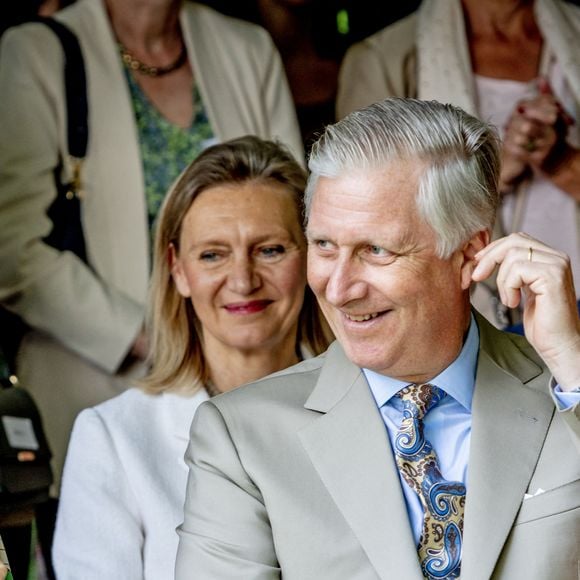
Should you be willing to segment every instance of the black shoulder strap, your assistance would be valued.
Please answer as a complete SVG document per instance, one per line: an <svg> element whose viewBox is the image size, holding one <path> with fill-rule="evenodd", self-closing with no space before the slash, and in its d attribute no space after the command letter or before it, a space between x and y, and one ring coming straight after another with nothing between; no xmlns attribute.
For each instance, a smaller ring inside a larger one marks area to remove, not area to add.
<svg viewBox="0 0 580 580"><path fill-rule="evenodd" d="M83 57L77 37L69 28L62 23L52 18L38 17L34 20L43 23L53 30L61 42L65 60L64 70L67 112L67 131L69 154L78 158L84 158L87 149L88 135L88 108L85 67Z"/></svg>

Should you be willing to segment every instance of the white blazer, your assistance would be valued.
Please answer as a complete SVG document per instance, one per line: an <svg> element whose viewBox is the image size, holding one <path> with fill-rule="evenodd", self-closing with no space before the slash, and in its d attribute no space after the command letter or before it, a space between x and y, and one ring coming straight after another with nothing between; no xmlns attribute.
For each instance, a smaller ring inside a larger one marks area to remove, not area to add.
<svg viewBox="0 0 580 580"><path fill-rule="evenodd" d="M189 439L189 428L196 408L209 397L204 389L189 397L172 394L150 395L134 388L98 406L83 411L76 420L65 465L53 552L54 567L59 580L101 580L105 578L129 580L173 580L178 538L175 528L183 521L183 507L187 477L187 469L183 459Z"/></svg>

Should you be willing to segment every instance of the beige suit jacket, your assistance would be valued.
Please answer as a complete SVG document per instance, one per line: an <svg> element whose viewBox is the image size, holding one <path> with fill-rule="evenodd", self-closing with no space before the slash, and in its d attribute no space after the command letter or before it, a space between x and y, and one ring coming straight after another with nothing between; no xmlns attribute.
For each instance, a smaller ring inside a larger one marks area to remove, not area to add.
<svg viewBox="0 0 580 580"><path fill-rule="evenodd" d="M327 354L203 404L195 417L186 461L190 466L184 524L181 528L175 580L274 580L388 580L395 579L418 580L422 579L397 469L382 419L361 370L349 362L339 344L334 342ZM517 580L577 580L580 530L580 463L573 442L580 435L580 409L558 413L548 392L549 376L538 357L523 338L501 333L478 317L480 344L474 399L465 516L462 580Z"/></svg>
<svg viewBox="0 0 580 580"><path fill-rule="evenodd" d="M55 197L53 171L67 139L60 44L52 32L40 24L29 24L7 31L0 49L0 294L0 300L24 318L35 330L22 345L19 367L22 383L31 390L41 409L59 476L74 416L83 408L100 403L128 387L128 377L143 372L138 368L127 369L123 375L116 374L142 324L150 267L150 247L141 160L131 99L117 47L102 0L80 0L57 16L77 33L83 51L88 80L89 122L88 154L83 169L83 225L91 269L71 254L58 252L41 242L53 227L44 213ZM182 8L181 21L190 60L216 137L221 141L251 133L267 138L278 138L304 159L295 113L279 56L266 30L242 21L228 18L204 6L188 2ZM65 161L65 174L71 170Z"/></svg>

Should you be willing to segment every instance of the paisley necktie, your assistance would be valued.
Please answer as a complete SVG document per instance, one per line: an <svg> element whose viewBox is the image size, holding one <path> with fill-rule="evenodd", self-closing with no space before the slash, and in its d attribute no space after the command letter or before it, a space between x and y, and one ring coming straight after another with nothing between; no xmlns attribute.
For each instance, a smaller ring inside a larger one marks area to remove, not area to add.
<svg viewBox="0 0 580 580"><path fill-rule="evenodd" d="M402 476L406 482L417 494L424 510L423 526L418 548L418 553L423 575L430 580L459 578L460 571L464 507L466 490L464 483L445 480L441 473L436 454L429 441L425 439L423 420L428 411L437 405L446 395L440 388L429 384L407 386L397 394L403 401L403 420L395 439L395 452L397 465Z"/></svg>

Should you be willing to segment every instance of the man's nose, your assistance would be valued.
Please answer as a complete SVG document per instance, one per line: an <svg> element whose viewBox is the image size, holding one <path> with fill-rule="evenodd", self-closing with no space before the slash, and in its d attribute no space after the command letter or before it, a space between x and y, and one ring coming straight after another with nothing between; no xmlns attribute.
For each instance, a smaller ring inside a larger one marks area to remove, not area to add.
<svg viewBox="0 0 580 580"><path fill-rule="evenodd" d="M251 293L259 287L261 283L261 278L253 261L247 256L240 257L235 259L231 270L228 275L228 288L234 292L242 295L246 295Z"/></svg>
<svg viewBox="0 0 580 580"><path fill-rule="evenodd" d="M352 257L345 256L338 259L333 265L327 282L325 296L327 301L336 306L341 306L353 300L364 298L366 291L366 284L362 275L361 266L355 263Z"/></svg>

